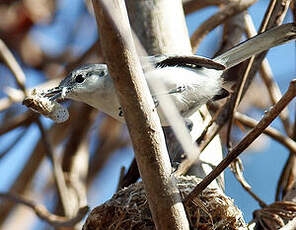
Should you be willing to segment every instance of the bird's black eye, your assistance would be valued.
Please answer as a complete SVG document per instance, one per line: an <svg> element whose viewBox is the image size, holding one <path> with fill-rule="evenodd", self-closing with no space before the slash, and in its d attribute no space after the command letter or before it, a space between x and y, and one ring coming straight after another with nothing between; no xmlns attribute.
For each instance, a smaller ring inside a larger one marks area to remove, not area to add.
<svg viewBox="0 0 296 230"><path fill-rule="evenodd" d="M104 70L100 70L98 73L99 77L104 77L105 75L105 71Z"/></svg>
<svg viewBox="0 0 296 230"><path fill-rule="evenodd" d="M85 79L85 77L81 74L77 75L75 78L75 82L80 83L82 83Z"/></svg>

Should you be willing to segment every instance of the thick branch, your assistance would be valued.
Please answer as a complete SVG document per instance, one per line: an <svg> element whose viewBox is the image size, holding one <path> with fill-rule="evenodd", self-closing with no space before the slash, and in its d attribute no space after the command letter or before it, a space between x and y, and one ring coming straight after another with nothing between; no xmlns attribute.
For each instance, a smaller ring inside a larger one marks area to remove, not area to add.
<svg viewBox="0 0 296 230"><path fill-rule="evenodd" d="M179 192L171 175L171 167L159 121L157 117L156 111L153 107L153 102L144 78L139 61L136 57L136 52L130 29L127 15L123 1L105 1L93 0L95 11L100 32L102 45L105 57L119 97L133 144L135 153L139 168L145 187L149 204L155 224L158 229L189 229L189 226ZM108 9L112 9L112 16L108 10Z"/></svg>

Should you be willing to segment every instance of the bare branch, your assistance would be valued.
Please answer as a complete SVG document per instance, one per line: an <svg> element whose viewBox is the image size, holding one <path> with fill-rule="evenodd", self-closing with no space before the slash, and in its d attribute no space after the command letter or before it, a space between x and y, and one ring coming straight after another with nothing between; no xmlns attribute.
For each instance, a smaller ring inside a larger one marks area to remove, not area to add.
<svg viewBox="0 0 296 230"><path fill-rule="evenodd" d="M30 200L15 194L11 193L0 193L0 197L3 199L8 199L16 203L22 204L32 209L39 218L45 221L55 227L69 227L73 226L82 220L84 216L85 216L89 209L87 206L80 208L76 215L74 217L70 218L55 215L49 212L43 205L37 204L34 202Z"/></svg>
<svg viewBox="0 0 296 230"><path fill-rule="evenodd" d="M219 132L225 124L229 119L230 115L231 107L234 102L233 103L233 98L230 98L219 112L215 121L216 122L212 122L213 124L208 130L204 137L203 141L201 142L200 147L201 153L203 150L212 140ZM273 12L268 11L273 15L270 16L270 20L266 23L268 24L260 27L265 27L270 28L274 26L278 25L282 22L283 18L286 13L290 1L284 0L282 1L276 1ZM257 71L260 68L262 61L265 57L267 52L266 51L257 55L253 64L249 72L250 72L243 91L243 96L246 91L254 78Z"/></svg>
<svg viewBox="0 0 296 230"><path fill-rule="evenodd" d="M272 102L272 104L274 104L278 101L279 101L282 96L281 92L278 85L274 79L273 76L271 68L267 60L268 59L264 59L261 66L259 70L260 71L260 75L262 78L268 90L270 98ZM255 36L257 33L254 26L253 21L250 15L246 13L245 17L246 33L249 38ZM289 115L288 107L286 107L280 114L279 116L283 124L287 134L289 135L291 132L290 128Z"/></svg>
<svg viewBox="0 0 296 230"><path fill-rule="evenodd" d="M127 172L121 180L119 181L118 188L123 188L128 186L134 183L138 180L140 176L136 160L134 159L129 167L128 171Z"/></svg>
<svg viewBox="0 0 296 230"><path fill-rule="evenodd" d="M232 97L230 108L230 112L229 123L227 133L227 146L230 147L230 138L232 127L234 116L234 115L243 95L243 91L252 66L255 60L255 56L252 56L247 62L246 60L247 65L245 70L242 76L237 83L236 89ZM276 0L271 1L268 8L265 14L265 16L262 23L261 24L260 33L264 32L266 29L268 21L270 20L271 14L273 12Z"/></svg>
<svg viewBox="0 0 296 230"><path fill-rule="evenodd" d="M93 0L96 17L101 36L102 45L107 63L122 106L127 124L133 144L138 165L145 187L145 189L155 225L160 229L189 229L189 225L181 199L179 192L174 180L171 176L171 167L159 121L156 112L153 108L153 102L149 92L139 61L136 57L136 52L129 26L127 15L123 1L105 1ZM112 15L109 13L112 8Z"/></svg>
<svg viewBox="0 0 296 230"><path fill-rule="evenodd" d="M243 152L264 130L278 115L296 95L296 79L292 80L288 89L279 102L277 103L267 112L254 129L253 129L234 147L232 151L228 153L227 157L208 175L203 180L188 196L185 201L188 202L196 198L202 190L206 187L224 170L228 167L231 162Z"/></svg>
<svg viewBox="0 0 296 230"><path fill-rule="evenodd" d="M183 5L185 13L185 14L189 14L201 9L206 8L204 7L215 6L219 6L228 4L230 2L227 0L202 0L204 1L196 0L183 0Z"/></svg>
<svg viewBox="0 0 296 230"><path fill-rule="evenodd" d="M69 193L68 189L66 185L65 179L61 166L57 160L57 159L54 153L47 134L40 120L38 118L36 122L40 130L45 151L52 164L53 169L53 173L55 180L59 196L61 199L65 213L67 217L71 217L72 213L70 200L69 197Z"/></svg>
<svg viewBox="0 0 296 230"><path fill-rule="evenodd" d="M244 177L243 174L243 167L242 163L238 157L233 163L232 161L231 170L236 178L244 189L258 202L261 207L265 207L267 206L265 202L263 202L253 191L252 193L251 187L247 182Z"/></svg>
<svg viewBox="0 0 296 230"><path fill-rule="evenodd" d="M28 126L33 122L39 117L39 115L31 111L27 111L29 112L24 113L13 118L7 122L3 124L0 128L0 136L17 128L23 126Z"/></svg>
<svg viewBox="0 0 296 230"><path fill-rule="evenodd" d="M90 127L95 119L95 115L98 113L93 108L85 104L79 104L78 110L79 111L73 119L69 138L65 146L63 155L62 164L63 171L67 176L67 194L69 203L68 204L68 208L71 215L76 214L79 208L84 207L87 203L86 180L88 169L89 153L87 135Z"/></svg>
<svg viewBox="0 0 296 230"><path fill-rule="evenodd" d="M22 69L17 62L13 55L5 44L3 40L1 38L0 41L0 56L4 61L8 67L14 75L16 81L21 90L26 94L25 84L26 78L24 73Z"/></svg>
<svg viewBox="0 0 296 230"><path fill-rule="evenodd" d="M281 134L281 132L272 127L268 127L262 132L267 135L268 135L274 139L275 140L282 144L286 147L294 154L296 154L296 142L294 141L290 138ZM235 120L239 121L240 122L244 125L251 128L254 128L258 123L257 121L247 116L247 115L236 112L234 116Z"/></svg>
<svg viewBox="0 0 296 230"><path fill-rule="evenodd" d="M228 19L233 16L240 13L248 8L258 0L245 0L243 1L238 1L232 2L227 5L222 9L205 21L195 30L191 37L191 42L193 53L196 53L198 47L201 42L207 34L219 25L223 23Z"/></svg>

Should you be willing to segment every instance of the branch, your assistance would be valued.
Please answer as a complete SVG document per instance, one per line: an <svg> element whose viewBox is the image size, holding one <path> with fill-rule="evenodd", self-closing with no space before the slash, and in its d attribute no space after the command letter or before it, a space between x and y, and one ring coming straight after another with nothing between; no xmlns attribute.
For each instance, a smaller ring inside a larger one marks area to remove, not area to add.
<svg viewBox="0 0 296 230"><path fill-rule="evenodd" d="M73 117L71 128L70 135L65 145L62 162L62 167L63 171L67 176L67 189L70 203L70 207L71 213L76 213L79 209L87 204L87 198L86 179L88 170L89 154L89 148L87 138L87 136L89 129L93 123L97 111L91 107L85 104L79 104L78 111L79 111L76 117Z"/></svg>
<svg viewBox="0 0 296 230"><path fill-rule="evenodd" d="M233 163L232 161L231 170L238 181L241 185L246 191L248 193L256 200L261 207L265 207L267 206L265 202L264 202L253 192L251 187L245 179L243 173L243 167L242 163L238 157Z"/></svg>
<svg viewBox="0 0 296 230"><path fill-rule="evenodd" d="M16 203L22 204L32 209L39 218L45 221L51 225L55 227L69 227L73 226L82 220L84 216L85 216L89 209L87 206L80 208L76 215L72 218L69 218L55 215L49 212L43 205L37 204L34 202L28 199L22 197L18 195L10 193L0 193L0 197L3 198L8 199Z"/></svg>
<svg viewBox="0 0 296 230"><path fill-rule="evenodd" d="M242 1L236 1L229 4L205 21L195 30L191 37L191 42L193 53L196 53L198 47L201 42L206 35L215 28L219 25L223 23L228 19L241 12L247 9L248 8L258 0L244 0Z"/></svg>
<svg viewBox="0 0 296 230"><path fill-rule="evenodd" d="M13 74L18 85L22 91L26 94L25 83L26 79L25 75L23 71L17 62L13 55L5 44L3 40L1 38L0 40L0 56L4 61Z"/></svg>
<svg viewBox="0 0 296 230"><path fill-rule="evenodd" d="M215 120L215 122L212 122L212 126L208 128L207 132L204 134L204 138L200 145L200 151L202 152L206 147L219 132L225 124L229 119L230 116L231 106L234 102L233 98L230 98L220 111ZM286 13L290 1L284 0L280 1L276 1L275 6L272 8L275 9L271 12L271 16L270 19L267 23L267 28L270 28L274 26L279 25L282 21ZM266 51L257 55L254 62L252 66L243 91L243 96L254 78L257 71L260 67L262 62L266 55L267 51ZM261 25L261 28L266 26ZM236 75L241 75L241 73Z"/></svg>
<svg viewBox="0 0 296 230"><path fill-rule="evenodd" d="M272 127L268 127L262 132L267 135L268 135L272 138L280 143L289 149L292 153L296 154L296 142L294 141L290 138L281 134L281 132ZM240 122L244 125L250 128L253 128L257 126L258 122L244 114L242 114L238 112L236 112L234 116L235 120L236 120Z"/></svg>
<svg viewBox="0 0 296 230"><path fill-rule="evenodd" d="M39 119L38 118L36 122L38 126L41 133L42 139L42 141L44 145L45 152L50 160L52 164L53 169L53 173L59 196L62 202L63 206L63 208L67 217L73 216L72 215L73 211L72 213L71 205L68 188L67 188L64 175L62 169L62 168L55 155L51 146L48 135Z"/></svg>
<svg viewBox="0 0 296 230"><path fill-rule="evenodd" d="M274 104L279 101L282 96L280 89L278 85L274 79L273 76L271 68L267 59L265 58L262 62L262 64L259 71L260 71L260 75L264 82L267 88L272 104ZM245 18L245 23L246 33L249 38L256 36L257 32L254 25L253 21L250 15L246 13ZM287 134L290 134L291 130L290 131L289 113L288 108L285 108L280 114L279 116L282 122L284 127Z"/></svg>
<svg viewBox="0 0 296 230"><path fill-rule="evenodd" d="M290 85L287 91L283 96L279 102L272 107L270 111L267 112L254 129L251 130L233 149L221 163L208 175L205 178L202 182L198 184L194 190L186 197L185 202L189 202L195 199L201 191L205 188L221 173L230 165L233 160L237 157L257 138L263 131L279 114L296 95L296 78L290 82Z"/></svg>
<svg viewBox="0 0 296 230"><path fill-rule="evenodd" d="M9 192L15 192L19 194L25 194L30 186L31 182L35 175L44 158L44 153L45 151L42 139L40 137L35 147L27 161L23 164L25 165L15 180L9 188ZM66 122L62 124L58 125L54 125L47 131L52 144L55 146L57 146L65 139L68 134L71 122L72 116L70 118L70 122ZM15 205L10 202L4 201L0 203L0 227L10 213ZM72 115L77 112L74 107L70 112Z"/></svg>
<svg viewBox="0 0 296 230"><path fill-rule="evenodd" d="M136 158L142 178L144 183L148 201L154 222L158 229L189 229L188 222L178 189L174 180L171 176L171 167L160 125L154 105L147 86L145 80L139 61L136 57L136 52L131 33L125 6L123 1L110 0L106 1L93 0L94 7L104 53L110 72L110 76L113 76L114 84L122 107L133 144ZM110 13L112 8L112 16Z"/></svg>
<svg viewBox="0 0 296 230"><path fill-rule="evenodd" d="M244 72L241 76L237 82L236 90L232 96L232 98L230 108L230 114L228 127L227 134L227 146L229 149L230 145L230 139L233 121L234 119L234 113L235 113L240 102L243 96L245 86L247 82L249 76L250 79L250 72L256 56L255 55L250 58L250 59L246 61L247 65ZM272 11L273 13L275 6L275 2L278 0L272 0L274 1L270 1L270 3L264 17L260 27L259 32L260 33L264 32L267 28L268 24L272 16ZM267 51L265 51L266 55ZM261 63L263 60L262 58Z"/></svg>
<svg viewBox="0 0 296 230"><path fill-rule="evenodd" d="M189 14L201 9L206 8L204 7L215 6L220 6L225 5L230 2L227 0L191 0L183 0L183 6L185 14Z"/></svg>
<svg viewBox="0 0 296 230"><path fill-rule="evenodd" d="M25 126L25 127L30 125L33 122L39 117L39 115L31 111L27 111L29 112L24 113L13 118L9 120L0 127L0 136L13 130L19 127Z"/></svg>

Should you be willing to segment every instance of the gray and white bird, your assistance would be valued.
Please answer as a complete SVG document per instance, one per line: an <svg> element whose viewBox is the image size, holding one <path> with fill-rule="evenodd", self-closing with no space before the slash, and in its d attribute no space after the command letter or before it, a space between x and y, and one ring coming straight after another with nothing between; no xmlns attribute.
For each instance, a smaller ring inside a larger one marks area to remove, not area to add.
<svg viewBox="0 0 296 230"><path fill-rule="evenodd" d="M149 88L156 105L162 105L164 97L171 97L181 115L186 118L193 114L202 105L211 100L221 99L227 95L227 91L223 89L223 80L222 76L224 71L238 64L254 55L289 41L296 38L296 24L290 23L276 27L254 37L240 44L211 60L203 57L193 56L167 56L163 55L157 56L150 56L146 59L156 68L147 68L143 67ZM105 64L89 64L80 67L74 70L62 81L58 87L48 90L44 95L51 100L64 99L70 99L83 102L92 106L120 121L124 123L124 119L120 104L116 94L112 79L109 75L107 65ZM164 92L157 92L153 84L160 82L168 89ZM167 126L168 124L161 110L157 107L162 126Z"/></svg>

